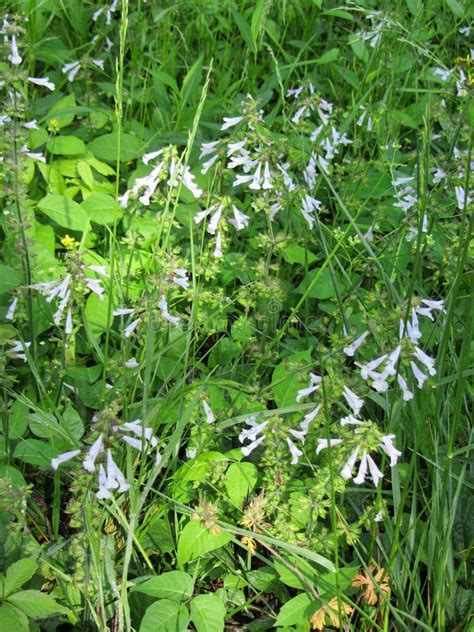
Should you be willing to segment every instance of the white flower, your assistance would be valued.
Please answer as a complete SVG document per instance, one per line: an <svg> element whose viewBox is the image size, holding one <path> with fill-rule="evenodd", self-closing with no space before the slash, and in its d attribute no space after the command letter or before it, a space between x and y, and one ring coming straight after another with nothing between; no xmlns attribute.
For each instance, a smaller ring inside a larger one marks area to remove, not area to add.
<svg viewBox="0 0 474 632"><path fill-rule="evenodd" d="M464 205L469 206L472 201L471 197L466 193L465 189L461 186L455 186L455 192L457 203L458 209L462 211L464 209Z"/></svg>
<svg viewBox="0 0 474 632"><path fill-rule="evenodd" d="M62 73L67 75L67 77L68 81L72 82L77 74L81 67L80 62L76 61L71 62L67 63L61 68Z"/></svg>
<svg viewBox="0 0 474 632"><path fill-rule="evenodd" d="M165 297L163 295L158 303L158 307L160 310L161 314L164 319L177 327L179 325L180 319L179 317L171 315L168 310L168 305Z"/></svg>
<svg viewBox="0 0 474 632"><path fill-rule="evenodd" d="M233 219L228 219L228 222L235 227L238 232L248 226L249 221L249 217L245 214L238 210L236 206L232 204L232 209L234 217Z"/></svg>
<svg viewBox="0 0 474 632"><path fill-rule="evenodd" d="M49 80L49 77L42 78L28 77L27 80L36 85L42 86L45 87L50 90L53 91L55 90L55 84Z"/></svg>
<svg viewBox="0 0 474 632"><path fill-rule="evenodd" d="M415 346L414 353L416 357L427 369L430 375L434 376L436 373L435 364L435 360L422 351L420 348Z"/></svg>
<svg viewBox="0 0 474 632"><path fill-rule="evenodd" d="M361 425L362 423L363 422L352 415L348 415L348 416L343 417L340 419L340 423L342 426L349 425Z"/></svg>
<svg viewBox="0 0 474 632"><path fill-rule="evenodd" d="M271 174L268 161L266 161L265 164L264 168L263 181L262 187L265 191L266 190L272 189L271 178Z"/></svg>
<svg viewBox="0 0 474 632"><path fill-rule="evenodd" d="M152 447L156 447L158 442L157 438L153 434L152 428L144 427L140 418L133 421L124 423L117 429L123 432L132 432L141 439L137 444L136 440L130 440L131 437L123 436L122 439L134 447L141 450L142 448L142 439L149 443Z"/></svg>
<svg viewBox="0 0 474 632"><path fill-rule="evenodd" d="M23 126L27 129L39 129L39 128L37 124L37 120L35 119L25 123L24 124Z"/></svg>
<svg viewBox="0 0 474 632"><path fill-rule="evenodd" d="M65 327L64 331L66 335L70 335L73 333L73 329L72 312L69 308L66 314Z"/></svg>
<svg viewBox="0 0 474 632"><path fill-rule="evenodd" d="M260 433L261 434L268 423L268 421L264 421L259 424L256 422L255 417L251 417L244 422L251 427L248 428L241 431L238 438L241 444L242 443L247 440L254 441Z"/></svg>
<svg viewBox="0 0 474 632"><path fill-rule="evenodd" d="M124 330L124 337L128 339L137 327L141 320L140 316L139 318L134 319Z"/></svg>
<svg viewBox="0 0 474 632"><path fill-rule="evenodd" d="M451 76L453 71L451 70L449 71L444 69L440 67L436 67L433 71L434 72L432 73L441 78L442 81L446 82Z"/></svg>
<svg viewBox="0 0 474 632"><path fill-rule="evenodd" d="M369 334L369 333L370 332L366 331L357 338L349 345L343 349L344 354L345 354L350 357L354 356L355 352L360 346L364 341Z"/></svg>
<svg viewBox="0 0 474 632"><path fill-rule="evenodd" d="M216 154L209 159L203 163L201 171L201 172L204 176L209 170L216 162L218 160L219 156Z"/></svg>
<svg viewBox="0 0 474 632"><path fill-rule="evenodd" d="M428 376L422 372L416 364L412 361L410 361L410 363L414 376L417 381L417 385L420 390L424 386L424 382L428 380Z"/></svg>
<svg viewBox="0 0 474 632"><path fill-rule="evenodd" d="M208 403L204 400L202 400L202 406L203 406L206 417L206 423L209 424L213 424L215 421L215 417Z"/></svg>
<svg viewBox="0 0 474 632"><path fill-rule="evenodd" d="M26 146L26 145L19 150L23 153L30 159L39 161L43 163L46 163L46 159L43 153L41 152L30 152Z"/></svg>
<svg viewBox="0 0 474 632"><path fill-rule="evenodd" d="M104 468L102 464L99 464L99 473L98 477L99 483L99 489L97 493L96 492L96 497L102 500L109 499L113 496L107 487L107 476Z"/></svg>
<svg viewBox="0 0 474 632"><path fill-rule="evenodd" d="M119 492L123 492L128 490L129 486L124 476L120 470L117 466L113 459L110 449L107 449L107 476L105 486L108 490L114 489L118 489Z"/></svg>
<svg viewBox="0 0 474 632"><path fill-rule="evenodd" d="M413 398L413 394L409 389L407 384L404 378L399 374L397 376L397 380L399 385L402 390L403 394L403 400L405 401L409 401Z"/></svg>
<svg viewBox="0 0 474 632"><path fill-rule="evenodd" d="M153 160L159 156L163 153L163 149L161 149L156 151L144 154L142 157L142 160L145 165L149 165L147 164L152 160Z"/></svg>
<svg viewBox="0 0 474 632"><path fill-rule="evenodd" d="M223 256L222 247L222 237L220 232L218 232L216 237L215 248L213 254L214 258L219 258Z"/></svg>
<svg viewBox="0 0 474 632"><path fill-rule="evenodd" d="M80 454L80 450L73 450L61 454L51 460L51 467L56 471L60 465L72 459Z"/></svg>
<svg viewBox="0 0 474 632"><path fill-rule="evenodd" d="M187 272L186 270L181 268L178 268L174 270L174 275L172 279L173 282L184 289L188 289L189 287L189 280L187 276Z"/></svg>
<svg viewBox="0 0 474 632"><path fill-rule="evenodd" d="M307 433L308 431L309 424L314 420L319 413L321 409L321 405L319 405L314 409L304 416L303 420L300 425L303 431Z"/></svg>
<svg viewBox="0 0 474 632"><path fill-rule="evenodd" d="M237 116L235 117L224 117L223 119L223 123L221 127L221 130L225 130L236 125L242 121L243 120L243 116Z"/></svg>
<svg viewBox="0 0 474 632"><path fill-rule="evenodd" d="M367 455L367 459L370 473L374 486L377 486L379 482L383 477L383 475L379 468L377 466L375 462L370 455ZM356 482L355 480L354 478L354 482Z"/></svg>
<svg viewBox="0 0 474 632"><path fill-rule="evenodd" d="M300 456L304 453L299 449L298 449L291 439L287 438L286 440L291 454L292 456L291 464L293 465L298 463L299 456Z"/></svg>
<svg viewBox="0 0 474 632"><path fill-rule="evenodd" d="M262 163L259 162L255 171L250 185L249 186L250 189L256 190L260 190L261 186L261 171Z"/></svg>
<svg viewBox="0 0 474 632"><path fill-rule="evenodd" d="M381 440L381 447L384 452L389 456L390 460L390 467L394 467L398 461L398 460L402 453L396 449L392 442L395 438L395 434L389 435L384 435Z"/></svg>
<svg viewBox="0 0 474 632"><path fill-rule="evenodd" d="M311 229L314 224L315 220L312 214L319 210L322 204L321 202L308 194L301 200L302 204L301 211L305 220L308 224Z"/></svg>
<svg viewBox="0 0 474 632"><path fill-rule="evenodd" d="M427 299L421 299L421 301L426 306L421 306L417 307L415 311L420 315L427 316L432 320L434 320L432 313L433 309L434 310L444 311L444 300L438 300L438 301Z"/></svg>
<svg viewBox="0 0 474 632"><path fill-rule="evenodd" d="M346 480L352 478L352 470L357 460L358 455L359 451L359 447L356 447L341 471L341 476Z"/></svg>
<svg viewBox="0 0 474 632"><path fill-rule="evenodd" d="M11 51L9 55L8 56L8 60L14 65L20 65L22 62L22 58L19 53L15 36L16 35L12 34L11 39Z"/></svg>
<svg viewBox="0 0 474 632"><path fill-rule="evenodd" d="M103 71L104 71L104 60L102 59L92 59L92 63L97 67Z"/></svg>
<svg viewBox="0 0 474 632"><path fill-rule="evenodd" d="M343 388L343 395L346 401L352 410L355 416L357 416L364 404L364 400L356 395L354 392L344 385Z"/></svg>
<svg viewBox="0 0 474 632"><path fill-rule="evenodd" d="M239 152L244 149L244 148L247 143L248 142L246 138L241 141L232 143L228 143L227 148L227 157L231 157L234 153Z"/></svg>
<svg viewBox="0 0 474 632"><path fill-rule="evenodd" d="M364 365L358 365L361 369L361 377L366 380L371 376L376 368L388 357L387 354L385 354L369 362Z"/></svg>
<svg viewBox="0 0 474 632"><path fill-rule="evenodd" d="M208 233L213 235L216 233L222 214L223 209L221 204L213 214L207 226L207 231Z"/></svg>
<svg viewBox="0 0 474 632"><path fill-rule="evenodd" d="M197 452L197 449L186 449L186 456L188 459L192 459L196 456Z"/></svg>
<svg viewBox="0 0 474 632"><path fill-rule="evenodd" d="M318 439L318 444L316 450L316 455L320 455L319 454L323 449L327 449L328 447L332 447L341 444L344 440L335 438L337 439L330 438L332 439Z"/></svg>
<svg viewBox="0 0 474 632"><path fill-rule="evenodd" d="M117 316L128 315L134 312L135 310L132 308L118 308L112 312L114 316Z"/></svg>
<svg viewBox="0 0 474 632"><path fill-rule="evenodd" d="M13 320L15 313L17 307L18 299L16 296L9 306L5 317L7 321L8 320Z"/></svg>
<svg viewBox="0 0 474 632"><path fill-rule="evenodd" d="M296 402L298 402L299 403L302 399L306 397L321 387L318 385L313 385L302 389L299 389L296 396Z"/></svg>
<svg viewBox="0 0 474 632"><path fill-rule="evenodd" d="M209 155L215 152L220 141L219 140L211 142L201 144L201 150L199 158L201 158L207 155Z"/></svg>
<svg viewBox="0 0 474 632"><path fill-rule="evenodd" d="M92 445L89 450L86 457L83 462L83 466L86 471L91 473L95 471L95 462L97 458L100 453L104 452L103 436L101 433Z"/></svg>
<svg viewBox="0 0 474 632"><path fill-rule="evenodd" d="M130 368L135 368L139 366L139 364L136 359L137 358L131 358L125 362L125 367Z"/></svg>
<svg viewBox="0 0 474 632"><path fill-rule="evenodd" d="M265 437L263 434L262 436L252 442L246 446L241 447L242 455L247 456L255 449L264 441Z"/></svg>

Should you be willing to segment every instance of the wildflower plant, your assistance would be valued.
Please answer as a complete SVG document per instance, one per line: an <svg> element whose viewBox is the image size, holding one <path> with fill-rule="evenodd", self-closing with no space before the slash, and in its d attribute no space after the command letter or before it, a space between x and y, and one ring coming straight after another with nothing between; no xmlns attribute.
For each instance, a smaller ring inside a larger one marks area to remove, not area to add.
<svg viewBox="0 0 474 632"><path fill-rule="evenodd" d="M469 112L472 83L469 10L462 2L396 3L389 11L364 2L334 9L320 3L243 3L226 7L214 2L167 6L116 0L77 6L22 6L23 14L4 14L1 28L0 357L0 587L0 629L63 626L76 630L224 630L226 624L257 629L301 630L398 628L464 629L472 616L470 463L472 431L468 409L470 298L467 269L472 229L472 146Z"/></svg>

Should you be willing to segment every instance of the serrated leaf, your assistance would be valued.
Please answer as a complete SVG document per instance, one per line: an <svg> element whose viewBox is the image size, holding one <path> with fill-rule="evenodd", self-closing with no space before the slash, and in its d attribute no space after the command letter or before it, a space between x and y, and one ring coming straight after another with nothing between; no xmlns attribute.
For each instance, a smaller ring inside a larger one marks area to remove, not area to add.
<svg viewBox="0 0 474 632"><path fill-rule="evenodd" d="M192 596L194 588L194 581L189 574L181 571L170 571L141 583L134 586L133 591L142 592L155 597L179 602Z"/></svg>
<svg viewBox="0 0 474 632"><path fill-rule="evenodd" d="M89 224L89 219L87 214L81 206L76 202L63 195L48 195L38 203L39 210L60 226L71 230L83 232Z"/></svg>
<svg viewBox="0 0 474 632"><path fill-rule="evenodd" d="M275 625L279 627L282 626L299 625L308 624L308 618L306 613L312 601L306 593L301 593L291 599L283 605L279 612Z"/></svg>
<svg viewBox="0 0 474 632"><path fill-rule="evenodd" d="M61 605L53 598L46 594L36 590L25 590L13 594L9 596L7 601L15 606L25 613L29 617L34 619L43 618L58 614L66 614L70 611Z"/></svg>
<svg viewBox="0 0 474 632"><path fill-rule="evenodd" d="M196 628L197 632L223 632L225 621L226 609L223 603L216 597L212 595L200 595L191 600L190 607L191 619Z"/></svg>
<svg viewBox="0 0 474 632"><path fill-rule="evenodd" d="M19 590L24 584L32 578L36 571L37 567L37 563L31 558L24 558L10 565L7 570L5 575L4 594L5 598Z"/></svg>
<svg viewBox="0 0 474 632"><path fill-rule="evenodd" d="M140 625L139 632L184 632L187 630L189 621L189 613L187 608L184 604L180 604L166 599L161 599L147 608Z"/></svg>
<svg viewBox="0 0 474 632"><path fill-rule="evenodd" d="M232 535L222 530L216 533L206 527L196 520L190 520L186 525L180 535L178 545L178 560L180 564L184 564L224 545L232 539Z"/></svg>
<svg viewBox="0 0 474 632"><path fill-rule="evenodd" d="M225 485L227 493L230 499L235 505L240 506L248 495L254 488L258 478L258 471L255 465L249 462L242 462L240 463L233 463L228 469L225 476Z"/></svg>

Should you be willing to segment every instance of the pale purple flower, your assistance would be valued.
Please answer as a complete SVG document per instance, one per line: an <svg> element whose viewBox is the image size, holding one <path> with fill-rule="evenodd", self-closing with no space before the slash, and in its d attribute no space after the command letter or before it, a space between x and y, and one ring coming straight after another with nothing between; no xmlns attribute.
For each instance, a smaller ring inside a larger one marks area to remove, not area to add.
<svg viewBox="0 0 474 632"><path fill-rule="evenodd" d="M364 400L358 396L346 386L344 384L343 389L343 395L346 401L352 410L355 416L357 416L364 404Z"/></svg>
<svg viewBox="0 0 474 632"><path fill-rule="evenodd" d="M86 457L83 462L83 466L86 471L91 473L95 471L95 462L99 454L103 453L104 451L103 435L101 433L89 449Z"/></svg>
<svg viewBox="0 0 474 632"><path fill-rule="evenodd" d="M318 439L318 444L316 450L316 455L320 455L319 454L323 449L327 449L328 447L332 447L339 444L343 443L343 439L334 438L330 438L332 439Z"/></svg>
<svg viewBox="0 0 474 632"><path fill-rule="evenodd" d="M71 450L73 451L68 451L59 455L51 460L51 467L56 471L60 465L67 462L75 457L80 454L80 450Z"/></svg>
<svg viewBox="0 0 474 632"><path fill-rule="evenodd" d="M8 320L13 320L16 310L18 301L18 297L15 297L9 306L5 317L7 321Z"/></svg>
<svg viewBox="0 0 474 632"><path fill-rule="evenodd" d="M303 452L299 449L297 447L291 439L287 438L286 440L292 457L291 464L293 465L298 463L298 460L300 456L302 456Z"/></svg>
<svg viewBox="0 0 474 632"><path fill-rule="evenodd" d="M357 338L349 345L343 349L344 354L345 354L350 357L354 356L356 351L361 345L369 334L369 333L370 332L366 331Z"/></svg>
<svg viewBox="0 0 474 632"><path fill-rule="evenodd" d="M55 91L55 84L49 80L49 77L42 78L28 77L27 80L32 83L36 85L45 87L51 91Z"/></svg>
<svg viewBox="0 0 474 632"><path fill-rule="evenodd" d="M20 65L22 62L22 58L19 53L15 36L16 35L12 34L11 39L11 51L9 55L8 56L8 60L14 65Z"/></svg>
<svg viewBox="0 0 474 632"><path fill-rule="evenodd" d="M160 310L162 317L168 322L172 324L177 327L179 325L180 319L178 316L173 316L169 313L167 301L164 294L158 302L158 307Z"/></svg>
<svg viewBox="0 0 474 632"><path fill-rule="evenodd" d="M235 117L224 117L223 119L223 123L221 127L221 130L225 130L234 126L238 124L243 120L243 116L237 116Z"/></svg>
<svg viewBox="0 0 474 632"><path fill-rule="evenodd" d="M405 401L409 401L414 398L413 397L413 393L409 390L407 383L403 377L399 374L397 376L397 380L399 385L402 390L403 396L403 400Z"/></svg>
<svg viewBox="0 0 474 632"><path fill-rule="evenodd" d="M385 435L382 437L380 446L390 459L390 467L394 467L398 461L398 460L402 453L394 447L393 440L396 438L394 434L390 435Z"/></svg>

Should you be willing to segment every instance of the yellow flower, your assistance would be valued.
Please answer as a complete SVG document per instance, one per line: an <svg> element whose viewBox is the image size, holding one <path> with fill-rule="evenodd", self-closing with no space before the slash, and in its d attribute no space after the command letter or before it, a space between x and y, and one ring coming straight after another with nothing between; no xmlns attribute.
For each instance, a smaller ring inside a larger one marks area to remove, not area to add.
<svg viewBox="0 0 474 632"><path fill-rule="evenodd" d="M340 628L341 622L339 616L341 615L348 616L353 612L353 608L343 602L338 605L338 599L335 597L325 605L318 609L312 616L310 621L313 629L316 630L323 630L326 623L326 616L329 620L328 624L336 628Z"/></svg>
<svg viewBox="0 0 474 632"><path fill-rule="evenodd" d="M244 545L247 546L248 549L251 554L255 553L257 547L254 538L247 536L243 536L241 540Z"/></svg>
<svg viewBox="0 0 474 632"><path fill-rule="evenodd" d="M76 248L80 246L80 242L79 242L72 237L70 237L67 233L60 241L61 241L61 243L65 248L70 249Z"/></svg>

